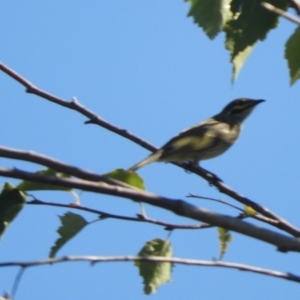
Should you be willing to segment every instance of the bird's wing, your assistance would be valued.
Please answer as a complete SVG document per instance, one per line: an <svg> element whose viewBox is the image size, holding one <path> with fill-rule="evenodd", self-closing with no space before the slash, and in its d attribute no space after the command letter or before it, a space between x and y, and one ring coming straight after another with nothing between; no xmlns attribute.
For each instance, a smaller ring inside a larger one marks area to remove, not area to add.
<svg viewBox="0 0 300 300"><path fill-rule="evenodd" d="M200 151L206 149L212 145L217 142L217 132L214 127L218 122L206 122L204 123L200 123L182 132L178 135L172 139L162 147L163 152L160 157L160 160L170 160L175 159L184 160L188 160L190 159L189 155L196 151Z"/></svg>

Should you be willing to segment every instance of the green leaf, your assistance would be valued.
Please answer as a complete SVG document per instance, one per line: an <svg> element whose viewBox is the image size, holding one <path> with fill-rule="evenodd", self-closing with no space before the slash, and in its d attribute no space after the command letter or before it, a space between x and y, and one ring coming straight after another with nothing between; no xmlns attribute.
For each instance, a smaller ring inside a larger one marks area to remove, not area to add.
<svg viewBox="0 0 300 300"><path fill-rule="evenodd" d="M247 47L252 45L256 43L257 41L265 39L268 31L276 27L278 22L278 16L262 7L261 4L264 0L233 0L231 4L231 9L235 16L227 23L229 33L231 38L235 40L235 46L233 50L233 56L237 55L238 52L243 51ZM270 0L267 2L273 5L284 10L287 8L287 4L285 0Z"/></svg>
<svg viewBox="0 0 300 300"><path fill-rule="evenodd" d="M257 213L252 207L248 206L245 205L244 207L244 211L247 215L252 216L253 216Z"/></svg>
<svg viewBox="0 0 300 300"><path fill-rule="evenodd" d="M219 227L218 228L219 237L220 249L219 260L221 260L226 252L228 247L228 244L232 241L232 237L231 233L227 229Z"/></svg>
<svg viewBox="0 0 300 300"><path fill-rule="evenodd" d="M47 190L51 190L66 191L70 191L73 189L64 187L52 185L49 184L36 182L25 180L18 185L17 188L23 191L28 191ZM70 175L59 172L56 171L50 168L36 172L36 174L40 174L45 175L52 176L60 178L71 178L71 176Z"/></svg>
<svg viewBox="0 0 300 300"><path fill-rule="evenodd" d="M226 35L226 40L225 44L231 55L231 60L234 66L233 71L233 79L236 78L243 64L257 41L265 39L268 32L277 26L278 20L278 16L268 11L261 6L262 0L233 0L231 3L231 10L233 14L233 18L227 22L224 28ZM287 2L284 0L269 0L268 2L273 5L284 10L287 8Z"/></svg>
<svg viewBox="0 0 300 300"><path fill-rule="evenodd" d="M286 44L285 54L285 58L287 59L290 72L290 84L292 85L294 84L296 80L300 78L300 27L298 27L288 40Z"/></svg>
<svg viewBox="0 0 300 300"><path fill-rule="evenodd" d="M62 223L60 227L57 231L59 233L60 237L55 243L55 244L51 249L49 257L54 257L59 249L70 240L77 234L87 225L89 224L82 216L69 212L68 212L64 215L59 217Z"/></svg>
<svg viewBox="0 0 300 300"><path fill-rule="evenodd" d="M234 82L238 76L240 71L248 57L252 51L254 47L254 44L253 46L249 46L244 49L244 50L240 52L234 57L232 57L231 61L233 65L232 78L232 82ZM226 49L229 49L229 45L228 48Z"/></svg>
<svg viewBox="0 0 300 300"><path fill-rule="evenodd" d="M139 273L142 278L143 276L144 290L145 294L151 294L155 292L159 286L167 282L170 282L171 280L172 263L164 262L163 263L159 262L158 263L154 262L136 261L135 264L139 269ZM168 258L172 257L172 249L171 245L168 241L160 239L153 239L155 240L148 241L138 254L138 256L145 257L163 257Z"/></svg>
<svg viewBox="0 0 300 300"><path fill-rule="evenodd" d="M188 16L192 16L194 18L194 22L198 24L198 26L203 28L203 30L207 35L212 40L222 29L227 20L231 18L231 13L229 8L230 8L229 4L231 0L189 0L191 3L191 7Z"/></svg>
<svg viewBox="0 0 300 300"><path fill-rule="evenodd" d="M8 183L5 183L2 189L0 196L0 238L1 238L4 232L9 225L17 215L23 207L26 201L26 195L21 191L20 191Z"/></svg>
<svg viewBox="0 0 300 300"><path fill-rule="evenodd" d="M133 171L130 171L122 169L117 169L109 173L104 174L104 176L115 179L117 180L128 184L142 190L145 190L144 182L143 178Z"/></svg>

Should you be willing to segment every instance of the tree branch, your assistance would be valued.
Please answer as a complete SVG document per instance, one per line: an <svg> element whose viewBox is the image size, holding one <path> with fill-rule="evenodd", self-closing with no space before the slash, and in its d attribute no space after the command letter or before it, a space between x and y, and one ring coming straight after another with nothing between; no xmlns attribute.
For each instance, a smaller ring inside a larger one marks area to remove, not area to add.
<svg viewBox="0 0 300 300"><path fill-rule="evenodd" d="M121 129L105 121L94 113L83 106L75 99L71 103L60 98L54 96L34 86L31 82L27 80L19 74L0 62L0 69L5 73L17 81L25 87L26 87L28 93L34 94L57 104L76 111L89 118L88 123L93 123L103 127L128 139L151 151L157 150L157 148L124 129ZM266 208L251 200L239 194L226 185L213 174L202 168L197 168L188 163L179 164L175 163L176 165L202 177L217 188L220 192L225 194L243 204L251 207L258 212L267 217L278 221L276 227L287 232L296 237L300 237L300 230ZM24 157L27 155L23 152L23 159L28 160ZM73 171L79 171L76 167ZM93 180L92 178L87 180ZM101 178L100 181L104 181ZM81 178L81 177L74 175L75 176ZM72 175L72 173L67 173ZM20 159L15 157L13 158Z"/></svg>
<svg viewBox="0 0 300 300"><path fill-rule="evenodd" d="M283 17L292 22L298 25L300 25L300 19L295 17L292 15L276 7L271 4L266 2L262 2L261 5L266 9L271 12ZM298 9L300 9L299 6L298 4ZM294 1L291 2L295 3Z"/></svg>
<svg viewBox="0 0 300 300"><path fill-rule="evenodd" d="M261 214L266 217L274 220L278 222L273 225L278 228L287 232L296 237L300 237L300 230L296 227L284 219L272 212L267 208L259 204L240 194L232 189L223 182L216 180L210 183L215 186L219 191L219 192L224 194L247 206L249 206ZM201 170L200 168L196 168L189 164L186 164L186 169L194 173L199 175L208 181L209 181L209 175L207 175L205 171Z"/></svg>
<svg viewBox="0 0 300 300"><path fill-rule="evenodd" d="M8 262L0 263L0 267L11 267L16 266L20 267L25 268L44 265L51 265L64 262L70 262L85 261L93 264L107 262L119 262L136 261L159 262L168 262L178 264L197 266L210 267L217 267L233 269L255 273L279 278L284 279L295 282L300 283L300 277L296 275L289 273L281 272L274 270L261 268L248 265L228 262L216 261L209 261L189 259L176 258L154 257L119 256L105 257L101 256L65 256L67 257L44 259L46 260L28 261L29 262L22 261Z"/></svg>
<svg viewBox="0 0 300 300"><path fill-rule="evenodd" d="M116 180L85 170L81 169L46 156L32 151L24 151L0 146L0 157L3 157L20 160L27 161L39 164L55 170L61 172L86 180L99 182L100 181L105 182L109 184L122 186L130 188L134 188L131 186ZM282 224L272 218L268 223L279 228ZM252 206L256 206L253 203ZM248 202L243 201L247 204ZM196 196L191 194L191 196ZM262 209L266 210L265 208Z"/></svg>
<svg viewBox="0 0 300 300"><path fill-rule="evenodd" d="M290 7L294 8L299 16L300 14L300 5L299 1L295 0L288 0L289 4L290 2Z"/></svg>
<svg viewBox="0 0 300 300"><path fill-rule="evenodd" d="M34 85L29 81L13 70L8 67L4 64L0 62L0 69L5 73L14 79L26 88L26 92L33 94L64 107L74 110L87 117L89 120L84 123L88 124L91 123L96 124L130 140L151 151L155 151L156 149L154 146L131 133L124 129L112 125L100 117L90 110L86 108L78 102L76 98L69 102L61 98L55 96L44 91L40 89Z"/></svg>
<svg viewBox="0 0 300 300"><path fill-rule="evenodd" d="M216 202L226 205L240 211L241 213L242 214L238 217L241 219L246 217L250 217L252 218L263 222L276 227L278 225L278 221L277 221L273 219L267 218L263 216L256 213L252 215L247 214L244 210L223 200L217 199L214 198L201 196L190 193L187 197L190 198L196 198L213 201Z"/></svg>
<svg viewBox="0 0 300 300"><path fill-rule="evenodd" d="M109 218L129 221L150 223L157 225L164 226L166 230L183 229L202 229L214 227L209 224L196 224L190 225L176 224L165 222L150 218L148 216L144 216L138 215L138 217L129 217L120 215L112 214L98 210L87 207L70 204L64 204L45 201L37 200L39 199L33 199L35 200L25 202L26 204L33 205L43 205L67 208L90 212L99 215L104 218Z"/></svg>
<svg viewBox="0 0 300 300"><path fill-rule="evenodd" d="M206 223L225 228L257 239L277 246L278 250L284 252L291 251L300 252L300 242L296 239L249 223L229 216L216 213L192 205L180 199L173 199L159 196L146 191L118 186L112 186L105 183L84 181L76 179L62 178L33 173L13 169L0 168L0 176L29 180L29 181L40 182L52 185L56 185L66 187L75 188L87 191L99 193L126 198L138 202L142 202L171 211L176 214Z"/></svg>
<svg viewBox="0 0 300 300"><path fill-rule="evenodd" d="M244 213L244 210L223 200L219 199L217 199L209 197L201 196L193 194L194 193L190 193L186 196L189 198L195 198L200 199L207 200L223 204L230 207L235 209L241 212L242 213Z"/></svg>
<svg viewBox="0 0 300 300"><path fill-rule="evenodd" d="M129 188L136 189L134 187L127 184L111 178L104 176L85 170L67 164L60 161L32 151L24 151L0 146L0 157L4 157L18 160L27 161L45 166L53 169L59 172L65 173L81 179L99 182L97 181L105 182L109 184L121 186Z"/></svg>
<svg viewBox="0 0 300 300"><path fill-rule="evenodd" d="M31 201L27 201L26 204L33 205L43 205L59 207L73 209L90 212L99 215L104 218L109 218L123 220L127 221L142 222L153 224L166 227L164 228L169 231L177 229L206 229L211 228L216 226L209 224L197 224L189 225L169 223L151 218L145 215L138 214L137 217L130 217L119 215L112 214L80 205L73 204L65 204L46 201L43 201L35 198L35 199ZM266 219L265 217L258 215L254 215L250 217L268 224L273 225L272 220ZM251 216L246 214L241 210L243 213L237 216L236 218L241 220Z"/></svg>

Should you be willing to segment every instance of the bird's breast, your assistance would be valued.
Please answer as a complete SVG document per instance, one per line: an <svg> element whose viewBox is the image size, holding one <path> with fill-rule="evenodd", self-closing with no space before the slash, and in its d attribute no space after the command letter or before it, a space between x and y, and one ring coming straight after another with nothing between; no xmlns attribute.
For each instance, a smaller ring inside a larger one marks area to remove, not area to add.
<svg viewBox="0 0 300 300"><path fill-rule="evenodd" d="M222 140L227 143L230 144L234 143L238 138L241 130L241 126L239 125L234 125L224 124L225 123L222 124L216 128L214 128L214 134L218 139Z"/></svg>

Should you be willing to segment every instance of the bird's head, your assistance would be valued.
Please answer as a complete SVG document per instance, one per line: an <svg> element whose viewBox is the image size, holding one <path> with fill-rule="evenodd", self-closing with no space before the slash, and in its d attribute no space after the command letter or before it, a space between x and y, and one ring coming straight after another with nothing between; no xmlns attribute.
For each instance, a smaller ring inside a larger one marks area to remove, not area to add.
<svg viewBox="0 0 300 300"><path fill-rule="evenodd" d="M245 98L240 98L235 100L234 100L227 105L219 114L215 116L215 119L232 124L236 124L241 123L248 117L254 108L256 106L260 103L264 102L266 100L258 99L260 100L256 100Z"/></svg>

